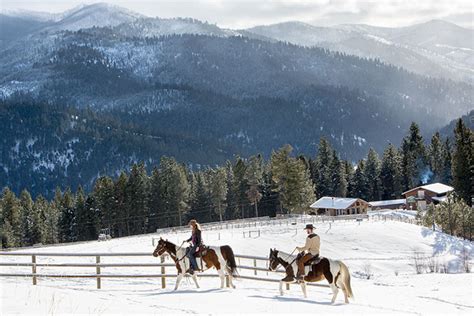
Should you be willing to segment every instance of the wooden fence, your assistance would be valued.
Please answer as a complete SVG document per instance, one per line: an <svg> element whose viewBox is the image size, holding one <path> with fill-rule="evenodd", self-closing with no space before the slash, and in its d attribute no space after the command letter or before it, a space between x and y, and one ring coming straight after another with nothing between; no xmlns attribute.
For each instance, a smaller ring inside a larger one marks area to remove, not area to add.
<svg viewBox="0 0 474 316"><path fill-rule="evenodd" d="M159 263L101 263L101 258L106 257L150 257L151 253L42 253L38 252L34 253L30 252L21 253L17 252L0 252L0 257L4 256L21 257L31 258L31 262L0 262L0 267L31 267L31 272L27 273L0 273L0 277L31 277L33 286L38 284L38 278L87 278L96 279L97 290L102 288L101 280L107 278L157 278L161 279L161 287L166 289L166 278L172 278L176 277L176 268L174 263L167 263L162 256ZM255 256L241 255L236 255L236 259L239 261L238 270L249 270L253 271L253 276L243 274L238 276L239 279L244 279L268 282L281 282L278 279L258 276L260 271L260 275L269 272L268 268L257 265L260 262L268 263L268 258ZM160 274L104 274L102 269L111 267L119 268L136 267L160 267ZM58 268L69 267L89 267L96 273L82 274L50 274L38 272L38 269L43 267L54 267ZM37 261L38 257L46 258L49 257L86 257L95 258L95 263L40 263ZM218 274L210 274L202 273L198 277L218 277ZM307 285L322 287L329 287L325 284L309 284ZM241 260L249 261L251 265L240 265ZM284 270L278 270L272 273L284 274ZM171 268L174 274L167 273ZM286 288L289 289L289 284Z"/></svg>

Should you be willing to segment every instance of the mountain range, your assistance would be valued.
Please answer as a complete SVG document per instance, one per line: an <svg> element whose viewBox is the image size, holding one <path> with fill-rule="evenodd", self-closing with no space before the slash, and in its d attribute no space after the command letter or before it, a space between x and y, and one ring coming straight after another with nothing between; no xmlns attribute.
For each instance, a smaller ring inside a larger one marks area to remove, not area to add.
<svg viewBox="0 0 474 316"><path fill-rule="evenodd" d="M344 25L322 28L298 22L290 22L241 30L224 29L209 23L187 18L164 19L147 17L116 6L100 3L81 7L56 15L16 12L1 16L0 93L3 100L0 109L1 126L0 167L0 186L8 185L17 190L27 186L33 193L51 193L55 185L90 185L99 174L113 174L137 161L145 161L149 167L157 163L161 155L171 155L193 167L220 163L237 155L249 155L261 152L265 155L286 143L292 144L299 153L314 154L320 137L326 136L345 159L355 160L362 158L371 146L380 151L390 142L398 145L411 122L415 121L428 134L472 110L472 31L443 21L435 21L403 28L383 28L364 25Z"/></svg>

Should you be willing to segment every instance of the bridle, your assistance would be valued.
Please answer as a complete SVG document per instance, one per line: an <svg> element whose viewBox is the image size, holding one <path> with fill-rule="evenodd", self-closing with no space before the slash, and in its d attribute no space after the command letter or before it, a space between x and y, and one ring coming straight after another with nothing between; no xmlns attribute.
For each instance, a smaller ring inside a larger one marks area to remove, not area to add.
<svg viewBox="0 0 474 316"><path fill-rule="evenodd" d="M163 245L160 245L160 247L157 252L158 255L161 256L166 252L168 253L173 260L174 261L176 262L180 260L177 259L177 256L166 247L167 243L168 243L167 241L163 241Z"/></svg>

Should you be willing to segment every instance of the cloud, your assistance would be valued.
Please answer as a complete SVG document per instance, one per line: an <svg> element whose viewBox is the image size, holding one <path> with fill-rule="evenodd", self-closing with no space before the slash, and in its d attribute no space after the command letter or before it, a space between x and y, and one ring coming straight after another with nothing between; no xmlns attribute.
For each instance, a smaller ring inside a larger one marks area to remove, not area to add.
<svg viewBox="0 0 474 316"><path fill-rule="evenodd" d="M131 9L148 16L171 17L191 17L217 24L222 27L239 28L244 28L262 24L269 24L293 20L303 21L317 25L331 25L349 23L360 23L384 26L401 26L444 17L455 23L464 25L470 21L472 25L473 7L470 0L325 0L114 0L101 0ZM61 12L83 3L91 4L98 1L84 0L2 0L2 9L23 9L43 11Z"/></svg>

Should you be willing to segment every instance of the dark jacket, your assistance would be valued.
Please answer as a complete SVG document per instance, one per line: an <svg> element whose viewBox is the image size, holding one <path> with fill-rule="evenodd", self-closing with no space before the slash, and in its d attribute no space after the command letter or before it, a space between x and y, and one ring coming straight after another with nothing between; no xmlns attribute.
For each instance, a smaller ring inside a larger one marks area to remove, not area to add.
<svg viewBox="0 0 474 316"><path fill-rule="evenodd" d="M199 246L202 243L201 232L200 230L196 229L188 240L186 240L187 242L192 241L192 244L195 245Z"/></svg>

